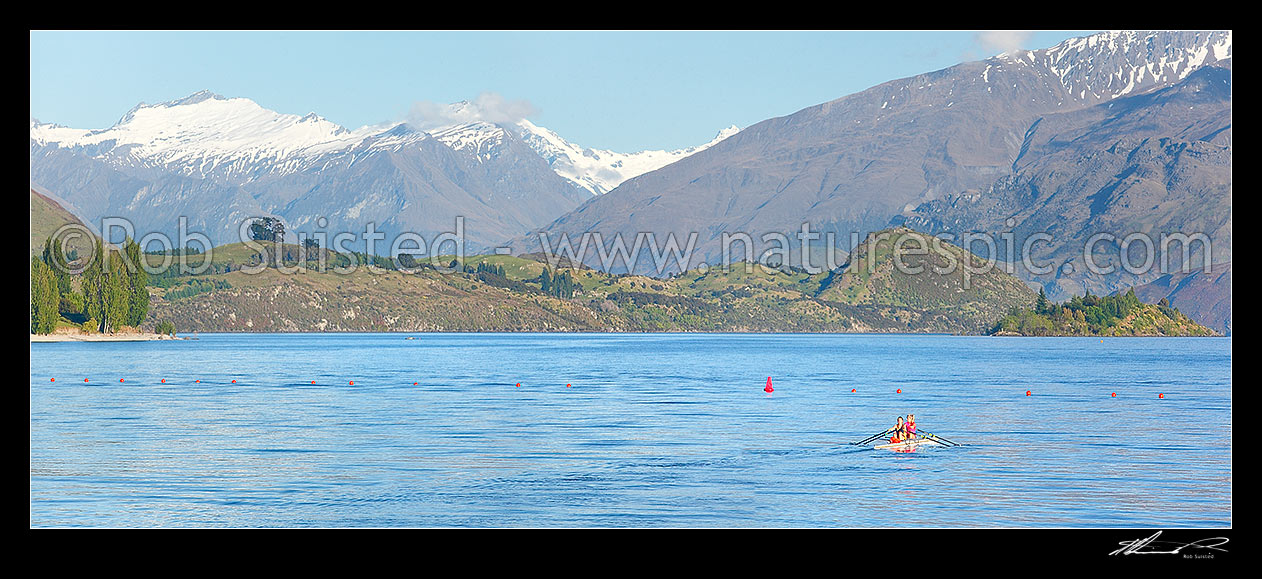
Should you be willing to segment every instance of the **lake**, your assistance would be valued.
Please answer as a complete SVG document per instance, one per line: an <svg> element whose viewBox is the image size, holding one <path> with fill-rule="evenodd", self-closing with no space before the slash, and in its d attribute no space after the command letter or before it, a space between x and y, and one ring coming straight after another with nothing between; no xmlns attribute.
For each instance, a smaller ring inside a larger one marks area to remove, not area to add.
<svg viewBox="0 0 1262 579"><path fill-rule="evenodd" d="M30 525L36 527L683 527L1223 527L1232 525L1231 338L1013 338L899 335L683 334L202 334L197 341L31 344L30 407ZM848 444L893 426L896 416L915 413L919 427L966 446L928 447L904 454ZM775 391L762 391L770 375Z"/></svg>

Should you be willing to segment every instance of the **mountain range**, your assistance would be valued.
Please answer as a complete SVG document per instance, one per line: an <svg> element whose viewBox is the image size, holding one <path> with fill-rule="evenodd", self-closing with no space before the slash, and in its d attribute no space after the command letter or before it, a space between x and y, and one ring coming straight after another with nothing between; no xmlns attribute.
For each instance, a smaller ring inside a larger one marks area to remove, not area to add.
<svg viewBox="0 0 1262 579"><path fill-rule="evenodd" d="M1040 233L1051 237L1032 246L1030 254L1046 271L1015 268L1017 275L1058 301L1087 292L1108 294L1151 283L1158 294L1164 279L1184 289L1179 298L1230 323L1230 275L1218 275L1213 265L1231 262L1231 31L1107 32L1068 40L1051 48L1013 52L897 80L741 129L727 128L709 143L682 150L624 154L581 147L529 121L490 123L466 112L472 103L451 104L450 117L469 121L422 129L403 123L348 130L317 116L274 113L249 100L202 93L160 105L139 105L109 129L92 131L31 122L31 181L88 221L108 214L130 217L144 230L172 231L180 215L217 242L236 241L241 220L258 214L282 217L292 230L360 231L371 220L379 231L412 231L427 238L453 229L456 215L463 216L471 252L507 243L519 255L540 252L543 241L598 232L607 240L620 233L629 248L638 233L698 239L690 261L674 270L652 271L653 259L607 269L666 276L724 258L724 234L749 233L755 258L776 247L761 236L774 232L787 236L789 261L836 268L868 233L899 225L950 238L976 232L1013 240L1016 249ZM1131 253L1130 262L1187 259L1206 273L1180 285L1181 274L1156 268L1133 272L1120 267L1122 240L1131 234L1202 234L1212 248ZM1107 238L1092 246L1097 263L1114 266L1112 273L1092 273L1084 261L1087 243L1102 232ZM975 253L1008 261L1018 257L1003 246L966 248ZM804 245L794 236L805 225L822 239ZM582 257L587 265L600 265L599 251ZM1189 297L1204 289L1209 303Z"/></svg>
<svg viewBox="0 0 1262 579"><path fill-rule="evenodd" d="M107 216L129 218L140 231L176 233L180 215L189 218L189 229L206 233L216 243L238 241L240 223L250 216L280 216L292 229L361 232L368 221L386 233L414 232L428 238L455 230L457 216L463 217L466 237L473 248L487 247L544 224L592 196L605 193L623 181L709 147L739 129L725 128L712 142L682 150L623 153L581 147L525 119L509 123L478 121L474 102L452 103L443 117L465 121L420 130L408 123L389 123L348 130L313 113L303 116L273 112L246 98L227 98L204 90L186 98L153 105L139 104L108 129L87 131L31 121L31 182L57 193L91 222Z"/></svg>

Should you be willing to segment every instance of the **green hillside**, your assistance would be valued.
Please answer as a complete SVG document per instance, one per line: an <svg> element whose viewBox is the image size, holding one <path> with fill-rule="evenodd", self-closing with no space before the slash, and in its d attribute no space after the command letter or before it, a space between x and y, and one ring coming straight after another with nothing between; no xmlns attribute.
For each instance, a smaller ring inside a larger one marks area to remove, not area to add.
<svg viewBox="0 0 1262 579"><path fill-rule="evenodd" d="M1004 272L1000 263L991 267L961 248L907 228L896 228L873 234L855 250L840 275L832 275L821 284L820 299L846 304L892 306L947 318L974 331L981 331L995 321L996 313L1033 304L1035 293L1017 278Z"/></svg>
<svg viewBox="0 0 1262 579"><path fill-rule="evenodd" d="M45 241L63 226L69 224L83 225L80 220L52 199L31 189L30 194L30 256L39 255L43 250ZM91 242L82 238L70 239L67 249L80 253L85 252Z"/></svg>
<svg viewBox="0 0 1262 579"><path fill-rule="evenodd" d="M718 267L691 271L666 279L624 274L613 275L589 269L552 269L539 256L467 256L457 273L444 273L423 264L406 273L381 259L382 270L358 266L353 273L309 270L288 274L271 267L254 274L240 267L262 261L257 252L240 243L215 249L207 256L189 256L194 266L207 257L213 266L204 274L155 276L150 322L171 320L180 331L639 331L906 332L983 333L1011 307L1033 304L1034 294L1018 280L997 270L966 277L962 272L940 273L929 268L918 274L903 273L895 266L892 241L874 238L870 263L868 246L856 250L852 264L842 271L811 274L738 264L726 272ZM314 265L295 246L284 246L282 266ZM328 253L325 261L342 265L367 262L365 257ZM944 244L942 251L958 260L965 257L962 249ZM888 235L928 238L907 229L882 232ZM902 256L908 265L919 263L921 256ZM452 258L441 257L434 261L447 266Z"/></svg>
<svg viewBox="0 0 1262 579"><path fill-rule="evenodd" d="M1195 322L1162 299L1158 304L1146 304L1139 300L1131 289L1126 294L1111 296L1077 296L1061 304L1050 303L1041 294L1035 304L1028 308L1014 308L997 322L990 333L1001 335L1045 336L1213 336L1216 332Z"/></svg>

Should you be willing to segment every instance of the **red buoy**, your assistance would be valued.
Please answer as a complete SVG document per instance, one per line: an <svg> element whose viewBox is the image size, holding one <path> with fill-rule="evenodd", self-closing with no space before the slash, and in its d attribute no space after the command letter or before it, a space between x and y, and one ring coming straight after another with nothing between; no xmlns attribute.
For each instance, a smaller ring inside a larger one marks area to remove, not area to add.
<svg viewBox="0 0 1262 579"><path fill-rule="evenodd" d="M1163 393L1159 393L1159 399L1163 399L1164 398L1164 394Z"/></svg>
<svg viewBox="0 0 1262 579"><path fill-rule="evenodd" d="M231 383L234 383L235 385L236 381L234 378L232 381L231 379Z"/></svg>
<svg viewBox="0 0 1262 579"><path fill-rule="evenodd" d="M516 383L516 387L520 388L521 387L521 383Z"/></svg>
<svg viewBox="0 0 1262 579"><path fill-rule="evenodd" d="M84 383L89 382L89 379L88 378L84 378Z"/></svg>
<svg viewBox="0 0 1262 579"><path fill-rule="evenodd" d="M124 379L120 378L120 383L125 381L124 380Z"/></svg>
<svg viewBox="0 0 1262 579"><path fill-rule="evenodd" d="M418 385L418 382L414 382L413 384L414 386Z"/></svg>
<svg viewBox="0 0 1262 579"><path fill-rule="evenodd" d="M1027 390L1025 394L1027 396L1031 396L1031 391L1029 390Z"/></svg>
<svg viewBox="0 0 1262 579"><path fill-rule="evenodd" d="M1114 393L1111 393L1111 397L1116 397L1116 392L1112 392Z"/></svg>
<svg viewBox="0 0 1262 579"><path fill-rule="evenodd" d="M897 389L896 392L896 393L901 394L901 389Z"/></svg>
<svg viewBox="0 0 1262 579"><path fill-rule="evenodd" d="M165 379L161 379L160 381L161 383L165 383Z"/></svg>
<svg viewBox="0 0 1262 579"><path fill-rule="evenodd" d="M195 383L200 383L200 379L196 379L198 380L195 380Z"/></svg>
<svg viewBox="0 0 1262 579"><path fill-rule="evenodd" d="M315 384L316 383L313 379L313 381L311 381L311 384Z"/></svg>
<svg viewBox="0 0 1262 579"><path fill-rule="evenodd" d="M352 379L350 382L349 380L349 385L354 385L354 381Z"/></svg>
<svg viewBox="0 0 1262 579"><path fill-rule="evenodd" d="M50 382L55 382L55 378L50 378Z"/></svg>
<svg viewBox="0 0 1262 579"><path fill-rule="evenodd" d="M770 393L774 392L774 388L772 386L772 381L771 377L768 377L766 385L764 389L765 392Z"/></svg>
<svg viewBox="0 0 1262 579"><path fill-rule="evenodd" d="M851 391L852 393L856 392L856 389L854 388L853 387Z"/></svg>
<svg viewBox="0 0 1262 579"><path fill-rule="evenodd" d="M571 386L572 385L567 383L567 388L570 388Z"/></svg>

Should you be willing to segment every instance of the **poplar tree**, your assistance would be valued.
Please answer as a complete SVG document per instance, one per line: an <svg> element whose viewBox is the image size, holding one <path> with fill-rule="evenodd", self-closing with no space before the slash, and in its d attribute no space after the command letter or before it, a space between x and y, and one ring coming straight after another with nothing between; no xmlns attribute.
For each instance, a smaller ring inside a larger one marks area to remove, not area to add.
<svg viewBox="0 0 1262 579"><path fill-rule="evenodd" d="M96 321L98 331L106 332L106 310L107 296L105 290L106 266L104 248L102 242L98 240L90 258L90 262L82 273L82 288L84 296L84 313L86 318Z"/></svg>
<svg viewBox="0 0 1262 579"><path fill-rule="evenodd" d="M105 289L106 299L105 303L106 313L105 331L111 333L127 323L130 306L130 286L127 274L127 270L122 257L111 253L108 259L108 267L105 282Z"/></svg>
<svg viewBox="0 0 1262 579"><path fill-rule="evenodd" d="M51 269L42 260L33 257L31 261L31 332L39 334L51 334L55 329L60 316L58 308L60 300L56 279Z"/></svg>
<svg viewBox="0 0 1262 579"><path fill-rule="evenodd" d="M137 327L146 319L149 308L149 296L147 288L147 273L143 267L141 251L139 245L132 239L128 237L125 247L127 274L127 280L130 294L127 300L128 306L126 317L126 325Z"/></svg>

